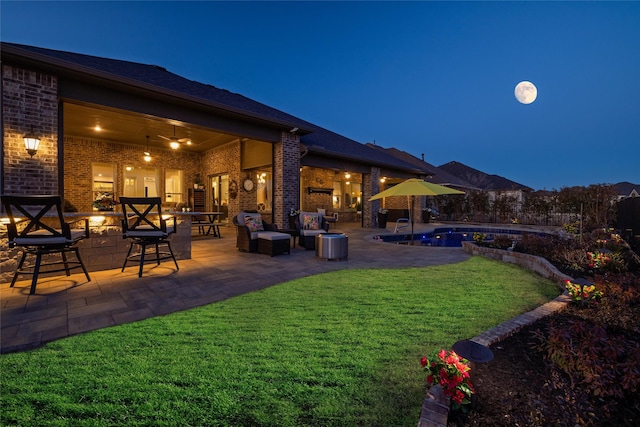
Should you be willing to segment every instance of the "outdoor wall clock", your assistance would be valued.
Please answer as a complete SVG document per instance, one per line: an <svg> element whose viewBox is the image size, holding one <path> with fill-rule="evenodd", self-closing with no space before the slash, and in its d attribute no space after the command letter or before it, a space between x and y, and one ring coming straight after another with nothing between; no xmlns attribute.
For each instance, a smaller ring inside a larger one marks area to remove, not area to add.
<svg viewBox="0 0 640 427"><path fill-rule="evenodd" d="M248 192L252 191L254 188L254 182L249 178L248 178L244 180L243 185L244 190Z"/></svg>

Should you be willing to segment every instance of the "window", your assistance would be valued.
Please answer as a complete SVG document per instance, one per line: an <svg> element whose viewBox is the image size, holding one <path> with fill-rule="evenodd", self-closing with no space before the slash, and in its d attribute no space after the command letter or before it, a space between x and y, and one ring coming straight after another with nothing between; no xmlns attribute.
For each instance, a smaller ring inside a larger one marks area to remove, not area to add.
<svg viewBox="0 0 640 427"><path fill-rule="evenodd" d="M259 171L261 170L255 172L256 182L256 199L257 207L258 211L265 211L269 212L273 209L271 205L273 186L272 175L271 171Z"/></svg>
<svg viewBox="0 0 640 427"><path fill-rule="evenodd" d="M123 195L130 197L158 197L159 193L159 172L157 168L152 168L125 166L123 177L124 177L124 182Z"/></svg>
<svg viewBox="0 0 640 427"><path fill-rule="evenodd" d="M115 172L116 168L115 164L103 163L92 163L92 170L93 183L92 194L92 209L95 211L113 211L115 204Z"/></svg>
<svg viewBox="0 0 640 427"><path fill-rule="evenodd" d="M333 201L332 205L333 209L341 209L342 189L342 182L340 181L333 181Z"/></svg>
<svg viewBox="0 0 640 427"><path fill-rule="evenodd" d="M166 169L165 176L165 201L167 204L172 203L179 203L184 201L185 197L183 191L183 171L179 169Z"/></svg>
<svg viewBox="0 0 640 427"><path fill-rule="evenodd" d="M345 182L345 194L344 198L345 202L345 208L349 209L353 209L360 210L362 193L361 192L361 183L353 182Z"/></svg>

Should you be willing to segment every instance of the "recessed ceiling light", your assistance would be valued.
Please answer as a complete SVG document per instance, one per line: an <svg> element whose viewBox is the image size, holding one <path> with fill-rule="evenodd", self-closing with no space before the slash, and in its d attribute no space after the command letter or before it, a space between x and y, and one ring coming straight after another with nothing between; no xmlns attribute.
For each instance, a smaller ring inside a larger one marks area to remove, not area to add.
<svg viewBox="0 0 640 427"><path fill-rule="evenodd" d="M94 128L95 131L98 132L102 131L102 129L100 125L96 125Z"/></svg>

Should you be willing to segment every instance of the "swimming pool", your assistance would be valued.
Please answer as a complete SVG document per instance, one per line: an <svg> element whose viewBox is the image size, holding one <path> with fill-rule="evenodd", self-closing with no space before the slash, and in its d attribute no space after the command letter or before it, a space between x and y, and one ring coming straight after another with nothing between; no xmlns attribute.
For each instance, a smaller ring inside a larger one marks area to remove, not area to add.
<svg viewBox="0 0 640 427"><path fill-rule="evenodd" d="M485 236L485 241L491 241L497 236L505 236L514 240L520 238L523 233L533 233L539 235L544 235L545 233L536 232L511 229L472 227L441 227L429 232L419 233L414 233L413 238L415 244L419 244L423 246L456 247L462 247L462 241L473 241L473 237L474 233L483 233ZM398 244L408 244L411 240L411 234L397 234L376 235L373 239Z"/></svg>

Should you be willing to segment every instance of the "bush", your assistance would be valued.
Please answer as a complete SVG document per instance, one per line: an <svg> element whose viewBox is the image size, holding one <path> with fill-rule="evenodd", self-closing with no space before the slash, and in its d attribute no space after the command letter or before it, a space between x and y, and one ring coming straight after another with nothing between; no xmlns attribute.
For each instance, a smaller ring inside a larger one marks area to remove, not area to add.
<svg viewBox="0 0 640 427"><path fill-rule="evenodd" d="M613 396L620 399L631 397L640 389L640 342L632 339L628 335L609 333L606 328L588 321L569 319L564 325L551 322L546 331L537 331L533 334L540 343L538 347L552 362L569 376L572 386L582 385L592 394L596 396Z"/></svg>
<svg viewBox="0 0 640 427"><path fill-rule="evenodd" d="M542 257L546 259L550 262L557 265L559 264L564 266L565 258L565 254L577 246L577 242L573 239L568 239L552 235L540 236L536 234L526 233L521 238L515 248L516 251Z"/></svg>
<svg viewBox="0 0 640 427"><path fill-rule="evenodd" d="M610 274L596 276L594 280L597 289L601 290L604 296L600 301L597 309L591 310L581 310L576 313L580 317L601 324L606 325L610 330L630 332L640 336L640 323L637 321L640 316L640 277L631 273L625 273L616 275Z"/></svg>
<svg viewBox="0 0 640 427"><path fill-rule="evenodd" d="M640 389L640 325L637 320L640 316L640 275L632 273L599 275L595 277L594 282L597 289L602 290L603 295L598 305L577 305L570 307L561 315L556 316L544 330L534 330L534 347L541 351L554 367L565 373L572 390L583 389L593 396L609 399L603 404L602 409L611 415L624 410L625 405L637 405L637 394ZM574 403L578 412L589 413L589 407L581 407L583 401L577 400Z"/></svg>
<svg viewBox="0 0 640 427"><path fill-rule="evenodd" d="M494 238L493 242L491 242L490 247L492 247L500 249L507 249L513 246L513 240L507 236L501 235L499 235Z"/></svg>

